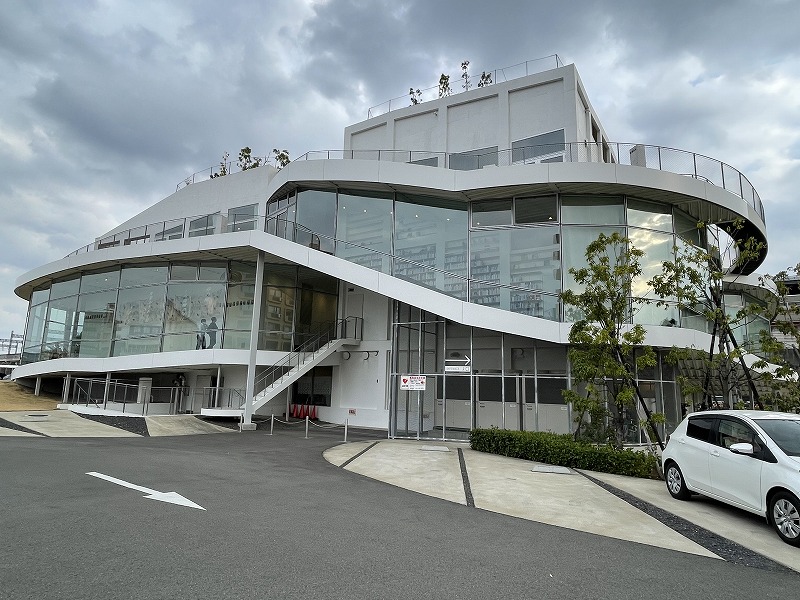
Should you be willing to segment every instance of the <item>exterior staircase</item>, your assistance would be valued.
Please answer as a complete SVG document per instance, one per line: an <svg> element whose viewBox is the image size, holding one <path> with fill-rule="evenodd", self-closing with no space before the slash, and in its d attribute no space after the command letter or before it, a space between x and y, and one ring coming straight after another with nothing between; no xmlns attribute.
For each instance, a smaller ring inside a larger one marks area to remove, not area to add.
<svg viewBox="0 0 800 600"><path fill-rule="evenodd" d="M324 329L291 352L283 359L271 367L256 379L254 387L253 412L257 411L309 371L343 346L357 346L361 340L363 319L356 317L350 317L333 322L331 326ZM203 408L200 414L222 416L240 416L244 414L245 406L243 405L237 409L222 409Z"/></svg>

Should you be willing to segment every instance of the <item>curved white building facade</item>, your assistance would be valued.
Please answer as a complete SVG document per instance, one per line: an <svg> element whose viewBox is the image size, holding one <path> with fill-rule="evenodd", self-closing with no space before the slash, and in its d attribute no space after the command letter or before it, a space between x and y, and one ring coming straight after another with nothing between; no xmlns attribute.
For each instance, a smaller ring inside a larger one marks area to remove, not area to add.
<svg viewBox="0 0 800 600"><path fill-rule="evenodd" d="M620 232L645 252L643 282L671 257L674 245L707 243L696 222L724 224L743 218L745 234L766 240L763 206L746 177L724 163L689 152L637 144L609 144L572 65L385 113L345 129L344 151L309 153L279 171L267 166L187 185L73 255L26 273L18 279L16 293L30 303L23 362L13 375L63 390L64 402L143 411L242 414L245 424L256 414L310 414L327 421L387 429L392 436L460 438L474 426L567 432L571 430L571 412L560 392L572 385L566 353L570 316L559 301L559 292L574 285L568 269L582 265L586 246L601 233ZM654 347L709 345L706 322L697 314L651 307L636 313ZM680 397L673 368L663 362L639 377L640 389L674 426L680 419ZM631 414L630 442L639 442L638 418ZM632 296L647 296L646 285L633 286Z"/></svg>

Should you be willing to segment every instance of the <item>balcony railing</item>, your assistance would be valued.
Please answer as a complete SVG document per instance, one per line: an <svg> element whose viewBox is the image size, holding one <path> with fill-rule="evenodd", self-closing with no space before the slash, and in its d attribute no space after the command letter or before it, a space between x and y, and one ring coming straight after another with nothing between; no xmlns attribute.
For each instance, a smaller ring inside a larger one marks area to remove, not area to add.
<svg viewBox="0 0 800 600"><path fill-rule="evenodd" d="M755 188L743 174L732 166L704 155L668 147L628 143L596 142L572 142L512 148L487 152L482 154L441 152L412 150L329 150L309 151L292 162L315 160L372 160L412 164L456 170L475 170L490 167L502 167L525 164L572 163L612 163L653 169L695 178L721 188L745 200L756 212L763 221L765 217L762 202ZM155 236L154 240L180 238L192 221L202 217L186 219L156 224L152 232L137 228L138 234L127 235L128 243L133 243L142 236ZM191 184L200 178L206 170L194 174L178 184L178 188ZM225 220L221 214L216 217Z"/></svg>
<svg viewBox="0 0 800 600"><path fill-rule="evenodd" d="M742 173L733 167L718 160L696 153L667 147L628 143L594 142L574 142L513 148L479 154L397 150L333 150L311 151L294 160L372 160L413 164L457 170L474 170L493 167L503 167L526 164L571 163L611 163L659 170L698 179L723 189L745 200L756 212L763 221L765 217L761 199L754 187Z"/></svg>

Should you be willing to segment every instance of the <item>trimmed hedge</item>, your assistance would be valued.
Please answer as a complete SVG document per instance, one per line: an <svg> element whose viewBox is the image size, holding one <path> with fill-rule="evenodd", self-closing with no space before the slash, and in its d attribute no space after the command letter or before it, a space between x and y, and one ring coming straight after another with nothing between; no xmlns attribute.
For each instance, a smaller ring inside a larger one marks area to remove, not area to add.
<svg viewBox="0 0 800 600"><path fill-rule="evenodd" d="M493 429L473 429L470 434L470 444L472 449L479 451L566 467L645 478L657 478L657 458L651 454L627 449L619 451L609 446L598 446L574 440L572 436L567 434L561 435L548 432L528 432Z"/></svg>

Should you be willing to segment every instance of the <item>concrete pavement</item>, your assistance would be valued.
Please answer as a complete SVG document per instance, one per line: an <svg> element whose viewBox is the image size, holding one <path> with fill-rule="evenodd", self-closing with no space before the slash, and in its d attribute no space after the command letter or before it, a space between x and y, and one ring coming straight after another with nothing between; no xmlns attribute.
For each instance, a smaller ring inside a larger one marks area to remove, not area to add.
<svg viewBox="0 0 800 600"><path fill-rule="evenodd" d="M619 497L625 494L669 515L675 515L689 524L689 529L703 528L773 561L800 572L800 549L783 544L762 518L698 496L687 502L675 500L668 493L663 482L592 472L582 472L473 451L466 443L385 439L337 444L323 453L327 461L354 473L433 497L523 519L706 557L730 557L730 549L717 542L723 553L701 535L687 536L685 531L670 525L670 518L654 518L653 512ZM84 418L69 411L0 412L0 436L97 437L138 437L135 433ZM152 437L237 432L188 415L145 417L148 432Z"/></svg>
<svg viewBox="0 0 800 600"><path fill-rule="evenodd" d="M719 557L723 550L726 557L738 552L737 545L800 573L800 549L784 544L762 518L699 496L687 502L672 499L663 482L587 471L581 472L471 450L467 444L425 441L387 440L379 442L361 442L337 445L323 453L328 461L347 470L394 485L461 504L470 504L470 495L475 507L524 519L702 556ZM668 517L661 521L596 482L602 483L665 512ZM672 514L685 520L696 539L713 538L703 546L665 523L673 522ZM725 543L703 533L697 534L698 526L735 543Z"/></svg>

